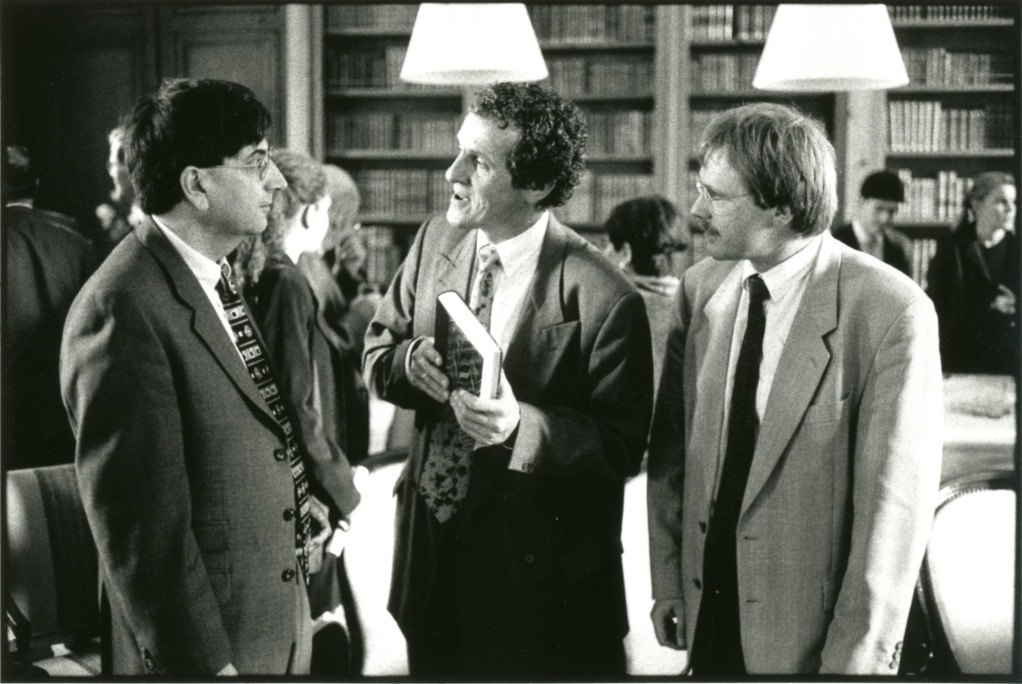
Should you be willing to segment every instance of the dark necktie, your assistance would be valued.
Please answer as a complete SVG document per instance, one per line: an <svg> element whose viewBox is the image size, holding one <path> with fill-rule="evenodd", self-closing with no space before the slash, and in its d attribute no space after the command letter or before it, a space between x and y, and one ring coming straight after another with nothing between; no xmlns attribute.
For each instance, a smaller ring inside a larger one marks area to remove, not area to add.
<svg viewBox="0 0 1022 684"><path fill-rule="evenodd" d="M230 266L224 262L221 266L221 278L216 287L228 321L233 333L234 341L259 392L266 402L272 414L286 435L287 448L294 484L297 515L295 515L295 544L299 562L304 578L308 582L308 560L305 547L310 537L311 519L310 515L309 488L304 466L301 447L264 352L242 302L242 298L232 283Z"/></svg>
<svg viewBox="0 0 1022 684"><path fill-rule="evenodd" d="M443 414L432 429L419 489L429 508L440 522L446 522L459 510L467 494L470 472L470 463L474 440L460 428L449 402L443 406ZM490 243L480 248L478 269L469 300L469 307L483 326L489 329L494 293L494 282L500 263L497 251Z"/></svg>
<svg viewBox="0 0 1022 684"><path fill-rule="evenodd" d="M765 326L764 301L769 298L768 289L760 276L756 273L747 279L748 301L748 320L734 374L728 424L726 453L717 495L713 506L704 554L703 593L692 651L693 672L701 676L716 675L735 676L746 672L742 652L738 594L736 529L758 435L759 421L756 411L756 400Z"/></svg>

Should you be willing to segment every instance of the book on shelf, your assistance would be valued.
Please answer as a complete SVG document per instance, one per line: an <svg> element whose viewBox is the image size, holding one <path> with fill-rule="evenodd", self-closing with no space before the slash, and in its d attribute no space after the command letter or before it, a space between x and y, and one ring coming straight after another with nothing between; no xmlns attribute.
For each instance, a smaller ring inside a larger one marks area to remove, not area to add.
<svg viewBox="0 0 1022 684"><path fill-rule="evenodd" d="M602 43L611 42L647 42L653 40L655 21L653 7L648 5L529 5L530 18L538 39L543 40Z"/></svg>
<svg viewBox="0 0 1022 684"><path fill-rule="evenodd" d="M388 286L402 259L401 248L395 243L393 229L389 226L364 226L358 232L364 241L364 246L366 253L366 279L370 285L382 291Z"/></svg>
<svg viewBox="0 0 1022 684"><path fill-rule="evenodd" d="M569 225L602 223L616 205L632 198L651 194L654 188L653 177L648 174L626 173L594 173L586 171L582 177L579 185L575 188L572 196L564 206L557 208L555 212L559 220Z"/></svg>
<svg viewBox="0 0 1022 684"><path fill-rule="evenodd" d="M944 22L959 21L957 22L979 21L1010 17L1010 8L1006 5L888 5L889 16L894 21L919 22L923 21Z"/></svg>
<svg viewBox="0 0 1022 684"><path fill-rule="evenodd" d="M894 100L888 102L888 141L891 152L949 152L978 151L1008 147L1012 146L1012 126L1015 120L1010 105L1006 103L987 103L981 106L965 107L948 107L942 101L912 100Z"/></svg>
<svg viewBox="0 0 1022 684"><path fill-rule="evenodd" d="M460 294L455 291L447 291L437 296L435 324L435 348L444 360L443 369L450 383L450 390L463 389L483 398L493 399L498 397L502 359L502 349L473 313Z"/></svg>
<svg viewBox="0 0 1022 684"><path fill-rule="evenodd" d="M972 183L972 179L960 176L955 170L940 170L932 177L915 177L910 169L897 169L897 173L905 188L905 201L900 208L897 218L899 223L928 222L949 223L956 220L964 205L965 196Z"/></svg>
<svg viewBox="0 0 1022 684"><path fill-rule="evenodd" d="M333 4L326 7L326 25L329 30L362 29L371 29L401 31L411 31L419 9L417 4Z"/></svg>
<svg viewBox="0 0 1022 684"><path fill-rule="evenodd" d="M912 239L911 270L911 277L919 286L925 290L928 284L927 278L929 265L936 251L937 244L937 240L932 238Z"/></svg>
<svg viewBox="0 0 1022 684"><path fill-rule="evenodd" d="M692 38L697 41L760 41L765 39L777 8L772 5L696 5L691 8Z"/></svg>

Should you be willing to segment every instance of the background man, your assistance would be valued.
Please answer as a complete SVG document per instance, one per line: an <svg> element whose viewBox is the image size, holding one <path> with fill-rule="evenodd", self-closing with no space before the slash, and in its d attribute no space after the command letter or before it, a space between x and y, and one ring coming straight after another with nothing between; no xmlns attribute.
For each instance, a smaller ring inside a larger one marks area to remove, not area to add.
<svg viewBox="0 0 1022 684"><path fill-rule="evenodd" d="M650 441L648 492L654 627L661 645L688 650L695 675L735 677L747 673L896 674L912 591L930 529L941 464L942 393L935 313L926 296L908 278L835 241L827 231L836 209L834 152L820 124L785 106L759 103L721 113L704 134L694 219L705 224L709 258L685 272L674 314Z"/></svg>
<svg viewBox="0 0 1022 684"><path fill-rule="evenodd" d="M113 674L163 673L201 675L244 673L307 673L312 629L304 580L304 548L310 545L309 479L317 473L297 439L296 424L265 360L265 348L233 286L224 258L244 237L263 232L274 193L286 184L268 155L269 112L246 87L222 81L177 79L135 105L127 131L127 162L146 221L124 238L77 297L69 315L62 348L61 377L65 405L78 440L77 472L88 519L97 543L110 619Z"/></svg>
<svg viewBox="0 0 1022 684"><path fill-rule="evenodd" d="M548 209L563 204L580 178L586 133L577 108L538 86L502 83L480 91L458 134L459 153L445 175L454 188L447 214L423 225L368 330L363 365L368 386L382 398L417 412L411 455L396 487L398 518L390 609L408 640L410 672L417 676L620 676L624 674L623 637L627 630L620 538L624 479L638 472L652 403L649 327L641 297L595 248L550 216ZM505 352L500 398L490 401L449 389L432 339L437 295L449 289L463 293Z"/></svg>
<svg viewBox="0 0 1022 684"><path fill-rule="evenodd" d="M2 214L6 268L6 333L3 353L4 421L3 465L5 469L46 466L74 462L75 439L67 423L60 394L59 363L61 336L67 313L75 296L96 267L98 260L94 246L78 232L73 218L34 207L34 198L39 180L26 148L6 145L3 150L3 174L5 203Z"/></svg>
<svg viewBox="0 0 1022 684"><path fill-rule="evenodd" d="M879 171L867 176L861 187L861 198L856 216L852 222L834 229L834 237L851 247L864 252L896 268L907 275L911 276L912 249L910 240L892 228L900 203L904 201L904 187L899 177L890 171Z"/></svg>

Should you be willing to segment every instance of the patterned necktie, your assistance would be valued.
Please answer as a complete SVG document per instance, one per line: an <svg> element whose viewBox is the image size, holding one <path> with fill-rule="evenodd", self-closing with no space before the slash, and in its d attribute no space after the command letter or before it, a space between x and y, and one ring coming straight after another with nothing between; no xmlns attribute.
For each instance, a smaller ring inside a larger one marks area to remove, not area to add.
<svg viewBox="0 0 1022 684"><path fill-rule="evenodd" d="M460 428L449 402L443 406L443 413L431 431L426 460L420 480L419 490L430 509L441 523L446 522L459 510L467 494L470 474L469 466L475 441ZM492 244L486 244L479 250L478 269L469 300L469 307L483 325L488 329L492 310L495 277L500 265L498 253Z"/></svg>
<svg viewBox="0 0 1022 684"><path fill-rule="evenodd" d="M294 484L297 515L295 517L295 545L299 562L304 578L308 583L308 560L305 547L310 537L311 526L309 488L302 457L302 450L263 350L247 314L240 295L232 282L230 266L225 262L221 266L221 278L216 287L227 318L234 335L234 341L259 392L266 402L272 414L286 435L287 448Z"/></svg>

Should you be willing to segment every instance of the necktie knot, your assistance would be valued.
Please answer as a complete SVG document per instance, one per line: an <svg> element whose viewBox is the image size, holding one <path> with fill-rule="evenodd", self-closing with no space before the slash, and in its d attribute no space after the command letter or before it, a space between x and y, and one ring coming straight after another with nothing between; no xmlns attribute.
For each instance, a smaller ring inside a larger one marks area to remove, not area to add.
<svg viewBox="0 0 1022 684"><path fill-rule="evenodd" d="M230 266L226 261L220 264L221 278L217 284L216 289L223 303L227 303L237 296L237 291L233 282L232 275L232 271Z"/></svg>
<svg viewBox="0 0 1022 684"><path fill-rule="evenodd" d="M759 274L752 274L747 280L747 289L751 300L758 303L765 302L770 296L769 290L762 278Z"/></svg>

